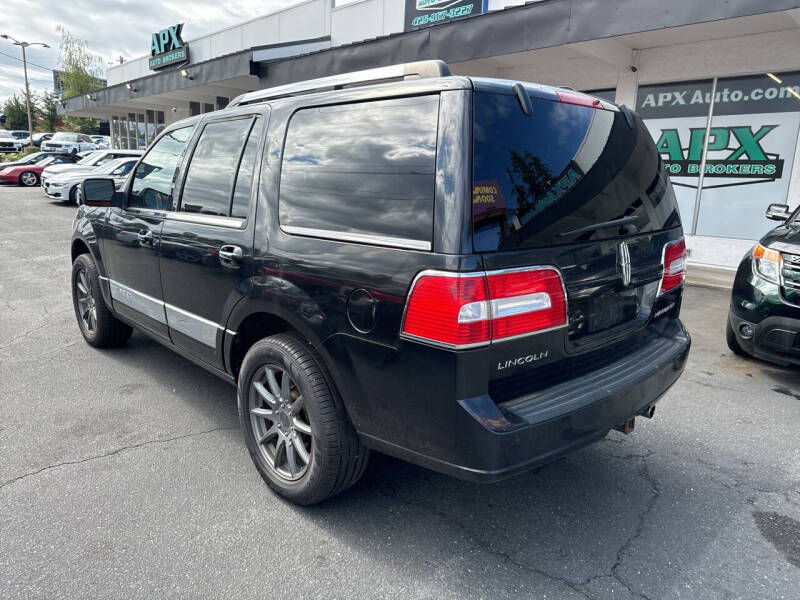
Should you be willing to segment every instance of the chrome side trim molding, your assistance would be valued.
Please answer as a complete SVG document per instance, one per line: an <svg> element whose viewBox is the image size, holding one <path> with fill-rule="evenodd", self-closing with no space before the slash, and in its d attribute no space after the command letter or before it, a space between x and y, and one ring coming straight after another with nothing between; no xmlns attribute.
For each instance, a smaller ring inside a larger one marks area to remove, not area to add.
<svg viewBox="0 0 800 600"><path fill-rule="evenodd" d="M349 242L416 250L431 251L432 247L431 242L421 240L345 232L322 229L281 225L281 229L286 233L297 235L320 238Z"/></svg>
<svg viewBox="0 0 800 600"><path fill-rule="evenodd" d="M171 212L166 216L166 220L187 222L214 226L218 226L238 229L242 229L246 227L246 220L241 218L211 215L199 213L177 212Z"/></svg>
<svg viewBox="0 0 800 600"><path fill-rule="evenodd" d="M167 321L163 302L146 294L137 291L111 279L107 279L110 287L111 297L114 302L119 302L163 324L167 324Z"/></svg>
<svg viewBox="0 0 800 600"><path fill-rule="evenodd" d="M162 301L140 292L106 277L99 277L109 283L112 298L115 302L119 302L175 330L212 348L217 348L217 334L219 330L233 336L238 333L230 330L219 324L178 307Z"/></svg>
<svg viewBox="0 0 800 600"><path fill-rule="evenodd" d="M169 304L165 303L165 307L168 325L169 327L210 347L216 348L217 343L217 330L225 330L221 326L209 320Z"/></svg>

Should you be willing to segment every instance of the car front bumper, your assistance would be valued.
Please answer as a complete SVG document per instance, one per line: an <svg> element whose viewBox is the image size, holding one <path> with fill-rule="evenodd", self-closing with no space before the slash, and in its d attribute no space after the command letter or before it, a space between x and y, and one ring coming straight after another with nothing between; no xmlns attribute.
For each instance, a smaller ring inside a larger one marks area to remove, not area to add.
<svg viewBox="0 0 800 600"><path fill-rule="evenodd" d="M49 198L67 200L72 186L68 184L60 185L53 185L48 182L42 182L42 188L44 192Z"/></svg>
<svg viewBox="0 0 800 600"><path fill-rule="evenodd" d="M745 259L737 272L732 292L729 316L729 322L739 344L746 352L756 357L785 366L791 364L800 365L800 308L786 300L780 286L764 279L753 272L751 259ZM742 330L747 324L753 332L746 337Z"/></svg>

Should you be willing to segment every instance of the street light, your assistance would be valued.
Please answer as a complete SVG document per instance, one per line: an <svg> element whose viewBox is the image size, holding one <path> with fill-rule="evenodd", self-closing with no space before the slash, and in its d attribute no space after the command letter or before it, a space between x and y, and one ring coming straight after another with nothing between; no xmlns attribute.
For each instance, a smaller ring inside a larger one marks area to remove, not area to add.
<svg viewBox="0 0 800 600"><path fill-rule="evenodd" d="M32 139L32 121L30 103L30 92L27 71L26 48L30 46L34 46L38 45L44 48L51 48L48 44L40 42L35 42L31 43L17 40L7 34L0 34L0 38L10 40L15 45L22 47L22 56L24 71L26 98L26 104L28 124L29 139Z"/></svg>

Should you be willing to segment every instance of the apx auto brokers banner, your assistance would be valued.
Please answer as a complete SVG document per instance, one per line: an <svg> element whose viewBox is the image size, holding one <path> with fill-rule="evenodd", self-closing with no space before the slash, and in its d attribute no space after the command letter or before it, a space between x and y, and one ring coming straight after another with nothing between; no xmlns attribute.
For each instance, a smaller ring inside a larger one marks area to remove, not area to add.
<svg viewBox="0 0 800 600"><path fill-rule="evenodd" d="M703 177L696 234L758 240L772 225L764 216L767 205L773 202L786 202L800 124L800 73L776 74L774 80L766 75L718 80L710 127L706 136L713 81L686 82L639 87L637 107L657 145L674 185L685 230L691 233L701 169Z"/></svg>

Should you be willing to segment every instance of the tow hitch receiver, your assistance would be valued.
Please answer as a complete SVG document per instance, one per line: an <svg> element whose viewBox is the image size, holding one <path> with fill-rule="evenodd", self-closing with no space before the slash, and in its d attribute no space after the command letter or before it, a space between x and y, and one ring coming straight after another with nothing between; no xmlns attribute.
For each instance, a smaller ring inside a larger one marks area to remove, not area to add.
<svg viewBox="0 0 800 600"><path fill-rule="evenodd" d="M616 427L615 426L615 430L619 431L626 435L631 433L634 429L635 425L635 417L633 417L621 424Z"/></svg>

